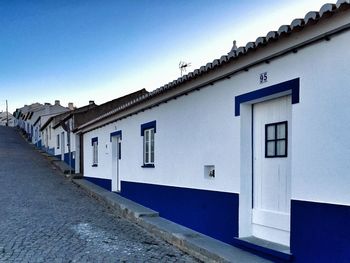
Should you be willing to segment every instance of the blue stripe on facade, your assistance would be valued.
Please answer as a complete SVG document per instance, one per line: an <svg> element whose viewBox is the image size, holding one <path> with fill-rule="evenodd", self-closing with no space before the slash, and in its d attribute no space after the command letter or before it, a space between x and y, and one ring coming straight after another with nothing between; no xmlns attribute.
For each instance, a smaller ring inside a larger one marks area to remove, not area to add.
<svg viewBox="0 0 350 263"><path fill-rule="evenodd" d="M75 152L71 152L71 154L69 155L69 153L65 153L64 156L64 162L69 165L69 161L70 162L70 166L74 169L75 169L75 159L73 159L73 157L75 154ZM69 156L70 156L71 156L71 160L69 160Z"/></svg>
<svg viewBox="0 0 350 263"><path fill-rule="evenodd" d="M146 129L150 129L152 128L154 129L154 133L156 133L156 120L146 123L142 124L141 127L141 136L144 136L144 132Z"/></svg>
<svg viewBox="0 0 350 263"><path fill-rule="evenodd" d="M301 79L297 78L291 80L274 85L247 93L240 95L235 97L235 116L240 116L240 104L243 103L256 100L276 94L281 93L288 91L291 91L292 99L292 104L294 104L299 103L300 85L300 80Z"/></svg>
<svg viewBox="0 0 350 263"><path fill-rule="evenodd" d="M122 139L122 132L123 131L119 130L111 133L110 134L110 142L112 142L112 137L117 136L121 137L119 138Z"/></svg>
<svg viewBox="0 0 350 263"><path fill-rule="evenodd" d="M335 262L340 263L350 262L350 206L330 204L302 201L292 200L291 207L291 251L295 259L295 262L302 263L316 262L323 263Z"/></svg>
<svg viewBox="0 0 350 263"><path fill-rule="evenodd" d="M36 143L36 147L40 149L41 147L42 149L42 141L40 140L39 139Z"/></svg>
<svg viewBox="0 0 350 263"><path fill-rule="evenodd" d="M73 159L73 155L75 155L75 152L71 152L71 166L74 171L75 169L75 159ZM64 156L64 161L68 166L69 164L69 153L65 153ZM60 160L61 160L61 154L57 154L59 155L55 155L56 158Z"/></svg>
<svg viewBox="0 0 350 263"><path fill-rule="evenodd" d="M93 143L96 142L98 143L98 137L95 137L91 139L91 144L93 147Z"/></svg>
<svg viewBox="0 0 350 263"><path fill-rule="evenodd" d="M55 148L46 148L46 152L51 155L54 155L55 152Z"/></svg>
<svg viewBox="0 0 350 263"><path fill-rule="evenodd" d="M161 216L175 222L217 239L230 244L234 244L234 237L238 237L238 213L239 195L234 193L229 193L213 191L184 188L131 182L121 181L121 195L143 205L159 212Z"/></svg>
<svg viewBox="0 0 350 263"><path fill-rule="evenodd" d="M93 183L109 191L111 191L111 180L109 179L96 178L90 177L85 177L84 175L84 179Z"/></svg>

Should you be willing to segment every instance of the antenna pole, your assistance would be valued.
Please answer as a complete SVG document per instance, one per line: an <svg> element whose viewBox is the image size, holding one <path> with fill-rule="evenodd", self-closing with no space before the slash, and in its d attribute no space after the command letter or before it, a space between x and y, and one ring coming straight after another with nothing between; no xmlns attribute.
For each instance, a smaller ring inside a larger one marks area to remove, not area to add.
<svg viewBox="0 0 350 263"><path fill-rule="evenodd" d="M181 75L181 77L183 76L183 72L186 72L187 67L191 66L191 63L187 63L183 61L180 61L179 66L180 71Z"/></svg>
<svg viewBox="0 0 350 263"><path fill-rule="evenodd" d="M8 102L6 99L6 107L7 119L6 126L8 126Z"/></svg>

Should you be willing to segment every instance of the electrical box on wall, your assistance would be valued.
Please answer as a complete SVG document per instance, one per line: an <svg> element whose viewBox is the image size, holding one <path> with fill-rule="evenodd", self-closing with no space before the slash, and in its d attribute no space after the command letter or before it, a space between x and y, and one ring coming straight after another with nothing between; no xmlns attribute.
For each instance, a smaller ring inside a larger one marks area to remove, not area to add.
<svg viewBox="0 0 350 263"><path fill-rule="evenodd" d="M210 179L214 179L216 175L215 172L215 165L205 165L204 168L204 177Z"/></svg>

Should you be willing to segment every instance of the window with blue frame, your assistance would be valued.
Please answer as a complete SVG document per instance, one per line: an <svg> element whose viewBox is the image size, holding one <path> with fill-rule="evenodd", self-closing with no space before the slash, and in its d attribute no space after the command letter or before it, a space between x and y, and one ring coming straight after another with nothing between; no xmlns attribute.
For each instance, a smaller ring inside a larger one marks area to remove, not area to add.
<svg viewBox="0 0 350 263"><path fill-rule="evenodd" d="M155 164L155 141L156 125L156 121L152 121L141 125L141 136L143 136L143 166L141 167L155 167L154 162Z"/></svg>

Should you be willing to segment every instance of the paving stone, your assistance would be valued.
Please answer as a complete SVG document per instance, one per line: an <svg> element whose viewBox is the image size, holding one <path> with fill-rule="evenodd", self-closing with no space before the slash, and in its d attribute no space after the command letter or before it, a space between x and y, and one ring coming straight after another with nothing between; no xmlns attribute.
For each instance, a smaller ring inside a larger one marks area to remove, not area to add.
<svg viewBox="0 0 350 263"><path fill-rule="evenodd" d="M0 205L1 209L0 218L0 262L198 262L193 258L180 251L171 245L153 236L140 227L115 215L98 201L90 197L81 189L75 186L56 170L52 169L51 164L37 151L23 140L15 129L0 126Z"/></svg>

